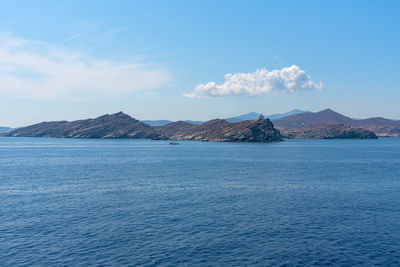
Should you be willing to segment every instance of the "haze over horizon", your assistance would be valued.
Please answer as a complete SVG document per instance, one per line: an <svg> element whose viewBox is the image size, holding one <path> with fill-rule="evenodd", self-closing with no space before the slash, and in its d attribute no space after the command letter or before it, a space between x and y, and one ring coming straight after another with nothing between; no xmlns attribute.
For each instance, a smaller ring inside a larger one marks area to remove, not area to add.
<svg viewBox="0 0 400 267"><path fill-rule="evenodd" d="M284 113L294 109L309 110L314 112L329 108L353 118L383 117L400 120L400 93L398 85L400 34L400 3L396 1L338 1L332 2L310 1L256 1L250 2L212 1L192 2L174 1L166 2L148 1L144 2L70 1L61 3L48 1L19 1L2 3L0 26L0 126L20 127L43 121L84 119L122 111L140 120L205 120L231 117L250 112L267 114Z"/></svg>

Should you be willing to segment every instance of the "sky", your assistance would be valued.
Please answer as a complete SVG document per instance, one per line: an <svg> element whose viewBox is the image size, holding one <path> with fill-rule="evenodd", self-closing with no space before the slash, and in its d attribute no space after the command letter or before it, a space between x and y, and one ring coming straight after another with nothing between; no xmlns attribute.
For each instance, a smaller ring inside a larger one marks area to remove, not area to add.
<svg viewBox="0 0 400 267"><path fill-rule="evenodd" d="M400 69L400 1L310 1L255 1L99 1L21 1L3 1L0 11L0 126L20 127L43 121L84 119L122 111L138 119L201 120L229 117L255 111L264 114L280 113L295 109L315 111L330 108L348 116L359 118L380 116L400 120L400 87L398 82Z"/></svg>

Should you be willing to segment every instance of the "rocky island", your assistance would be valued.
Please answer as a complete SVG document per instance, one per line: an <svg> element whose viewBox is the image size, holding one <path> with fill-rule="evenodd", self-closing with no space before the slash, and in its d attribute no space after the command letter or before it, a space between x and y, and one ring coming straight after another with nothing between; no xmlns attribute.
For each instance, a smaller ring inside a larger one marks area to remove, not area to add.
<svg viewBox="0 0 400 267"><path fill-rule="evenodd" d="M62 138L134 138L139 139L154 138L156 133L153 128L137 120L122 112L121 112L110 115L104 115L94 119L90 119L73 121L64 121L44 122L29 126L20 128L19 128L4 135L8 136L39 137Z"/></svg>
<svg viewBox="0 0 400 267"><path fill-rule="evenodd" d="M120 138L166 140L186 140L228 142L271 142L280 141L284 138L293 139L375 139L379 136L395 136L400 133L400 122L379 118L375 118L363 120L354 120L328 109L314 113L310 112L288 116L271 121L261 115L258 119L232 122L222 119L216 119L201 123L185 121L170 122L161 126L151 126L141 121L137 120L122 112L104 115L97 118L73 121L62 121L44 122L29 126L15 129L10 132L0 134L6 136L68 138Z"/></svg>
<svg viewBox="0 0 400 267"><path fill-rule="evenodd" d="M225 120L219 119L212 120L199 125L192 124L181 121L167 124L167 125L155 128L159 135L158 139L171 139L188 140L207 141L230 142L264 142L283 141L279 130L275 129L271 121L260 116L259 120L236 122L238 123L230 123Z"/></svg>
<svg viewBox="0 0 400 267"><path fill-rule="evenodd" d="M5 136L67 138L120 138L143 139L166 140L170 139L225 142L266 142L283 141L279 130L275 129L271 121L263 118L253 121L245 121L234 123L230 123L224 120L218 119L209 121L199 125L183 122L175 122L159 127L152 127L131 117L123 112L107 115L92 119L73 121L67 121L45 122L25 127L20 128L2 135Z"/></svg>

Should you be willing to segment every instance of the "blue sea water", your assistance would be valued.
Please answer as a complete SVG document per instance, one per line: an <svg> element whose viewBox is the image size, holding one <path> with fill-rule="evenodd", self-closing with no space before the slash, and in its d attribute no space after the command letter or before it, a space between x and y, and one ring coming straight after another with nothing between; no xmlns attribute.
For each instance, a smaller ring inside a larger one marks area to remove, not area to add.
<svg viewBox="0 0 400 267"><path fill-rule="evenodd" d="M358 140L288 140L279 143L257 144L198 142L182 142L177 146L171 146L165 141L135 140L92 140L0 137L0 266L298 266L321 265L346 266L400 266L400 139Z"/></svg>

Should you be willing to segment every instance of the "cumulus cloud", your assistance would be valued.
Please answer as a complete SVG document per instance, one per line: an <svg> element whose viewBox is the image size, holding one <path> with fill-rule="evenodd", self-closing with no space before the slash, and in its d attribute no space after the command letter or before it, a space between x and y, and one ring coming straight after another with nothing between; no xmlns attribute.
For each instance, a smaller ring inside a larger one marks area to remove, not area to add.
<svg viewBox="0 0 400 267"><path fill-rule="evenodd" d="M171 78L166 70L153 67L147 64L141 64L129 62L120 62L91 58L83 53L64 49L46 43L20 39L8 36L1 36L0 41L0 92L2 96L21 98L74 100L91 99L101 97L117 97L134 91L155 89L169 82Z"/></svg>
<svg viewBox="0 0 400 267"><path fill-rule="evenodd" d="M253 73L239 73L233 74L229 73L225 75L225 82L222 84L217 84L214 82L210 82L206 84L200 84L196 86L193 92L184 94L185 97L194 98L198 98L201 96L221 97L223 96L242 95L257 96L266 94L283 93L292 93L304 91L321 90L323 86L322 82L314 82L306 72L295 65L292 66L276 70L269 71L265 68L257 70Z"/></svg>

